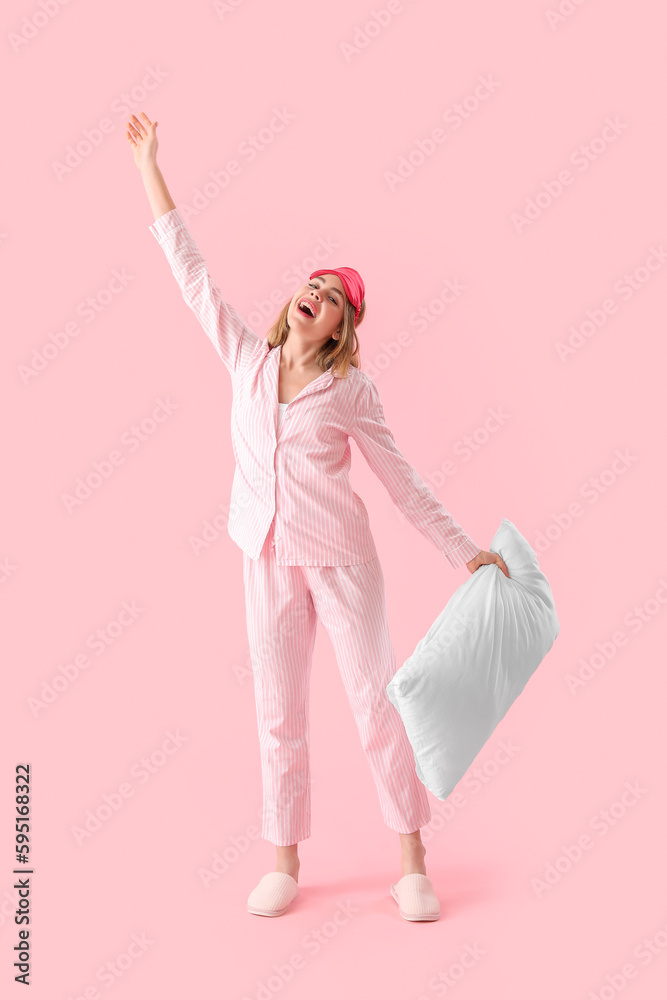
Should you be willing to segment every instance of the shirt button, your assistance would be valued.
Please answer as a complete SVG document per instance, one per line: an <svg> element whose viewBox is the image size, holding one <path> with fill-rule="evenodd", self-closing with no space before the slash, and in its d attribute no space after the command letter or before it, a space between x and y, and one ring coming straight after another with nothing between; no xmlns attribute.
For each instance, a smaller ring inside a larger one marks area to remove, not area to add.
<svg viewBox="0 0 667 1000"><path fill-rule="evenodd" d="M276 541L280 540L281 535L275 535L274 537L274 541Z"/></svg>

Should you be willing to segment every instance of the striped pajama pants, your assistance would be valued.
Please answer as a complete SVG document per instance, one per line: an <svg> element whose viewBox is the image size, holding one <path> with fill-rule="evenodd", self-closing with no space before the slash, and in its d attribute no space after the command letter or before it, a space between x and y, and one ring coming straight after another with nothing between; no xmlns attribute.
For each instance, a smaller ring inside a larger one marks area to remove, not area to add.
<svg viewBox="0 0 667 1000"><path fill-rule="evenodd" d="M428 823L431 817L426 791L416 773L413 752L399 714L387 697L386 687L396 671L396 662L387 622L383 573L377 557L363 564L344 566L280 566L275 561L272 524L258 561L243 555L247 631L253 672L263 791L262 837L280 847L297 843L311 835L309 735L309 681L318 617L330 638L351 709L377 790L382 815L387 827L401 833L411 833Z"/></svg>

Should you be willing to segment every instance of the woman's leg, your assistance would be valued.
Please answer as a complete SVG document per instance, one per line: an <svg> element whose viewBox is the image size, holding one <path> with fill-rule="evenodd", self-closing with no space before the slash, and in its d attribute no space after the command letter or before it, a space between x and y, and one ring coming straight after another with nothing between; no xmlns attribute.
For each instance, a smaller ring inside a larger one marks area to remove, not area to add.
<svg viewBox="0 0 667 1000"><path fill-rule="evenodd" d="M300 867L300 861L298 857L298 843L293 845L285 846L280 846L276 845L276 866L275 871L283 872L290 875L297 881Z"/></svg>
<svg viewBox="0 0 667 1000"><path fill-rule="evenodd" d="M299 566L277 566L270 534L257 562L244 555L244 575L247 628L253 673L262 775L263 799L262 837L277 846L277 870L284 870L296 877L294 869L298 870L297 844L310 836L310 779L308 710L310 671L316 631L316 618L311 597Z"/></svg>
<svg viewBox="0 0 667 1000"><path fill-rule="evenodd" d="M329 634L363 746L370 764L385 824L401 834L402 858L407 866L419 872L425 850L418 829L429 822L431 814L425 787L417 776L412 748L400 716L386 694L386 687L396 671L396 662L387 622L383 576L378 557L366 563L348 566L304 567L317 614Z"/></svg>
<svg viewBox="0 0 667 1000"><path fill-rule="evenodd" d="M401 845L401 862L403 875L414 873L426 874L425 859L426 848L421 841L420 831L417 830L409 834L399 834Z"/></svg>

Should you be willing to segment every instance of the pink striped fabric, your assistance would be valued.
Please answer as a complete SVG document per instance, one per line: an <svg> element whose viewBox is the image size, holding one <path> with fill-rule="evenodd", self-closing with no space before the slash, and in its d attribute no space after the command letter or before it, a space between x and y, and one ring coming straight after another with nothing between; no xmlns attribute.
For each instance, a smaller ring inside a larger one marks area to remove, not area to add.
<svg viewBox="0 0 667 1000"><path fill-rule="evenodd" d="M272 524L274 528L275 559L280 566L332 566L364 563L377 556L364 501L350 488L351 437L402 513L457 568L482 551L451 516L399 450L385 420L377 387L367 373L351 365L346 379L329 370L312 380L288 405L282 419L278 421L280 346L273 348L249 329L234 308L226 302L209 274L205 262L177 208L159 217L149 228L162 247L187 305L191 308L232 377L233 394L231 435L236 462L228 522L228 534L250 559L258 559Z"/></svg>
<svg viewBox="0 0 667 1000"><path fill-rule="evenodd" d="M294 844L311 836L311 806L309 744L309 680L318 618L328 633L378 795L384 824L401 833L411 833L430 821L431 815L425 787L417 777L413 753L402 720L386 694L386 687L397 668L387 622L384 581L379 559L347 566L281 566L276 559L271 528L258 560L243 556L247 626L254 682L263 789L263 838L277 845Z"/></svg>

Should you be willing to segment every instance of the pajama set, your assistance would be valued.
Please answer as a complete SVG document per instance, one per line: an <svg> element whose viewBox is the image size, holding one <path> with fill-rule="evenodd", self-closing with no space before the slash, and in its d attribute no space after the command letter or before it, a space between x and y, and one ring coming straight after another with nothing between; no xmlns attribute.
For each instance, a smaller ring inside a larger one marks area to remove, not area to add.
<svg viewBox="0 0 667 1000"><path fill-rule="evenodd" d="M401 453L386 423L378 391L370 376L352 365L344 379L332 370L323 371L287 404L279 404L280 346L272 347L249 329L233 307L224 300L178 209L171 209L148 227L163 249L180 290L232 377L231 435L236 463L228 519L228 535L242 549L247 631L253 672L263 789L262 837L279 846L293 844L310 837L309 682L317 619L327 631L377 791L383 820L392 830L409 834L429 822L431 815L425 787L417 777L413 752L399 714L387 697L385 688L398 669L387 623L384 581L365 505L350 486L351 437L402 513L457 568L474 558L482 550L464 532Z"/></svg>

